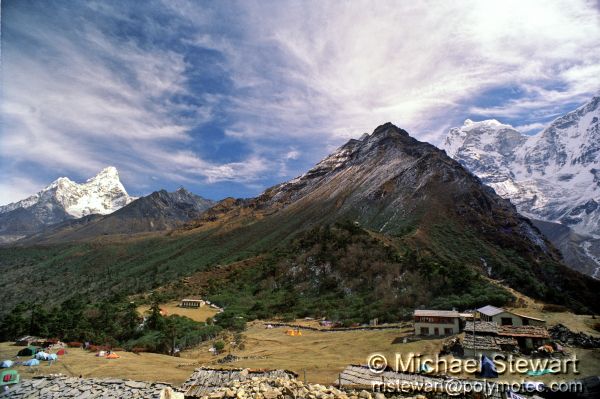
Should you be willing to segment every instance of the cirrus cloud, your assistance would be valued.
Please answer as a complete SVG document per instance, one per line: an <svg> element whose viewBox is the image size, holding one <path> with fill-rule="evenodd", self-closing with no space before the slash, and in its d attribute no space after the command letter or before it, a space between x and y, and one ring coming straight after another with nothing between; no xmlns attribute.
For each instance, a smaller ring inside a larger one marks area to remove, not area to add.
<svg viewBox="0 0 600 399"><path fill-rule="evenodd" d="M401 126L420 139L439 144L448 127L470 117L495 119L537 130L551 118L587 100L600 89L600 19L597 3L586 1L426 1L413 4L393 2L239 1L197 3L187 0L138 2L96 1L77 3L55 1L44 3L24 1L3 3L3 75L2 124L0 151L3 181L44 182L60 174L85 178L110 163L118 167L128 188L138 195L154 189L185 184L205 195L253 195L267 186L298 174L349 137L356 137L389 120ZM3 183L4 201L17 200L22 192Z"/></svg>

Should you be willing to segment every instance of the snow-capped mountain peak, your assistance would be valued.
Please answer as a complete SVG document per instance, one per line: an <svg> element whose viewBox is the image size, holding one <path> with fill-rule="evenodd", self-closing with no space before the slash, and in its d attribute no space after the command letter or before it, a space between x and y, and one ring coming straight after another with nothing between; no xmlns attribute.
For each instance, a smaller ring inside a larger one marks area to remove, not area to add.
<svg viewBox="0 0 600 399"><path fill-rule="evenodd" d="M108 166L102 170L95 176L87 180L86 182L89 183L93 181L119 180L119 174L117 169L113 166Z"/></svg>
<svg viewBox="0 0 600 399"><path fill-rule="evenodd" d="M495 119L490 119L481 121L477 121L477 122L470 119L466 119L463 124L463 129L467 129L468 130L476 128L485 127L489 128L506 127L512 128L512 126L503 124L497 120Z"/></svg>
<svg viewBox="0 0 600 399"><path fill-rule="evenodd" d="M23 200L0 207L0 213L6 213L21 208L29 209L33 207L44 208L48 210L57 207L61 208L67 215L76 218L91 214L109 214L131 202L134 198L130 197L120 181L117 168L110 166L101 171L95 176L89 179L84 183L79 184L66 177L60 177L39 192ZM53 218L52 223L56 222Z"/></svg>
<svg viewBox="0 0 600 399"><path fill-rule="evenodd" d="M523 134L512 127L493 120L478 122L467 120L463 126L450 129L443 146L449 155L460 162L494 189L500 195L510 199L522 213L532 218L565 224L581 234L600 235L600 149L600 96L596 96L588 103L554 120L541 132L532 136Z"/></svg>

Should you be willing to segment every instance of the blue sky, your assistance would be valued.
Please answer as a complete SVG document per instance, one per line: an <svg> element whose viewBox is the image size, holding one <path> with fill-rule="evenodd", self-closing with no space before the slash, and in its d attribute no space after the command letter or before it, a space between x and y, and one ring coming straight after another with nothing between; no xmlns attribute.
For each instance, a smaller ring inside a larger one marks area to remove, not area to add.
<svg viewBox="0 0 600 399"><path fill-rule="evenodd" d="M140 196L161 188L172 190L182 186L211 199L253 196L272 185L297 176L348 139L373 130L378 125L390 120L421 140L439 144L450 127L460 126L466 117L475 120L494 118L534 134L553 118L586 102L600 90L600 18L597 1L463 1L383 2L285 1L50 1L4 0L2 4L2 85L0 139L0 204L18 200L38 191L60 175L82 182L110 164L116 166L129 193Z"/></svg>

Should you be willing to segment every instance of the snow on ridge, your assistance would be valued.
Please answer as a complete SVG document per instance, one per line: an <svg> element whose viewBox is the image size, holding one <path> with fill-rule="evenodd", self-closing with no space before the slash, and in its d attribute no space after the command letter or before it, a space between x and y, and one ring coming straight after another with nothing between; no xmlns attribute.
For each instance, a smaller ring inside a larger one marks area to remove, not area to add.
<svg viewBox="0 0 600 399"><path fill-rule="evenodd" d="M579 233L596 235L600 233L600 206L595 207L595 202L600 204L600 97L594 97L590 102L556 119L540 132L534 135L526 135L512 127L495 120L489 120L477 122L467 119L463 126L450 129L443 145L443 149L494 189L500 195L511 200L520 212L527 216L568 225Z"/></svg>
<svg viewBox="0 0 600 399"><path fill-rule="evenodd" d="M8 212L20 208L29 208L35 205L41 205L56 202L69 214L76 218L91 214L109 214L119 209L134 200L127 192L120 181L117 169L110 165L94 176L79 184L66 177L60 177L39 192L23 200L0 207L0 213Z"/></svg>

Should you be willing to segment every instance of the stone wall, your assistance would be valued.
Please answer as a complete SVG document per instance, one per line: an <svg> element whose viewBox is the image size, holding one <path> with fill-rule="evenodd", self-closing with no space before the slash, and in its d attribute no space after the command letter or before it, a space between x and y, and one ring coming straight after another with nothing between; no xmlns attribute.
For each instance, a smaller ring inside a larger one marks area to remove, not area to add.
<svg viewBox="0 0 600 399"><path fill-rule="evenodd" d="M153 398L160 399L170 397L174 399L178 396L172 394L176 392L169 384L157 382L153 383L119 379L76 378L59 375L54 376L37 377L27 380L23 380L18 384L11 386L9 391L0 393L0 398L42 398L47 399L70 398L86 399L99 398L105 399L138 398ZM180 398L184 396L179 393Z"/></svg>

